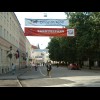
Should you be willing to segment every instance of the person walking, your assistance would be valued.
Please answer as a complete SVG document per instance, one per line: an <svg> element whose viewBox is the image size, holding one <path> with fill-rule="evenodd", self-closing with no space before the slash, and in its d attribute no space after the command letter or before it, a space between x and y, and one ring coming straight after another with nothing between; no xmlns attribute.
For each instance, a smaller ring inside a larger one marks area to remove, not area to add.
<svg viewBox="0 0 100 100"><path fill-rule="evenodd" d="M34 68L35 66L35 71L37 71L38 65L38 63L36 64L35 64Z"/></svg>
<svg viewBox="0 0 100 100"><path fill-rule="evenodd" d="M57 62L57 67L58 69L59 65Z"/></svg>
<svg viewBox="0 0 100 100"><path fill-rule="evenodd" d="M12 73L14 76L16 68L15 64L12 63Z"/></svg>
<svg viewBox="0 0 100 100"><path fill-rule="evenodd" d="M50 61L47 65L47 76L51 77L50 73L51 75L51 69L52 69Z"/></svg>

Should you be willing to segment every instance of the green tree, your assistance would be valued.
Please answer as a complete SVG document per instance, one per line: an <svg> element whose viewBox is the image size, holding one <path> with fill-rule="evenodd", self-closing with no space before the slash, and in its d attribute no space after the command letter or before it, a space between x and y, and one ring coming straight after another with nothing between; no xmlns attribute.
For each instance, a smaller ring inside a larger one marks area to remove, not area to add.
<svg viewBox="0 0 100 100"><path fill-rule="evenodd" d="M49 56L51 60L56 61L61 61L62 56L61 53L59 41L59 38L51 38L51 40L48 45L49 52Z"/></svg>
<svg viewBox="0 0 100 100"><path fill-rule="evenodd" d="M76 28L76 32L77 32L76 36L77 46L77 57L79 60L83 60L83 61L87 59L89 59L90 60L90 64L89 68L91 69L91 61L93 62L94 61L97 59L99 60L100 59L98 55L100 55L100 39L99 41L100 35L100 31L99 27L100 23L100 13L98 12L77 12L75 13L70 13L70 19L69 17L70 23L70 27Z"/></svg>
<svg viewBox="0 0 100 100"><path fill-rule="evenodd" d="M69 19L69 26L66 27L69 28L75 28L76 32L76 36L74 37L64 37L60 38L56 37L57 38L51 38L51 42L50 40L48 47L50 55L50 57L52 60L59 61L63 61L72 63L73 62L78 62L80 65L81 67L82 62L86 60L89 60L90 64L89 63L89 67L91 70L92 63L93 61L97 61L100 62L100 28L99 30L100 22L100 12L72 12L74 13L70 12L67 12L66 15L67 15L67 19Z"/></svg>

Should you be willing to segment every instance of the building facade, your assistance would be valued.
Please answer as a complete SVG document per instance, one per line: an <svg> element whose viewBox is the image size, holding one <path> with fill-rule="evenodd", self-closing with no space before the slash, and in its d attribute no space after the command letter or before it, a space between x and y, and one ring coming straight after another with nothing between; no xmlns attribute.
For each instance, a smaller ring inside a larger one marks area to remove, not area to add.
<svg viewBox="0 0 100 100"><path fill-rule="evenodd" d="M11 66L13 62L16 66L16 68L20 68L24 67L26 63L26 58L25 60L26 54L26 36L25 38L24 33L18 20L14 12L0 12L0 74L5 73L6 73L12 70L11 67Z"/></svg>
<svg viewBox="0 0 100 100"><path fill-rule="evenodd" d="M31 45L28 39L26 37L26 65L29 66L30 66L30 59L32 58L31 53Z"/></svg>
<svg viewBox="0 0 100 100"><path fill-rule="evenodd" d="M32 52L31 50L32 55L31 53L32 57L32 62L37 63L43 63L44 62L45 63L49 61L50 61L48 50L49 49L44 49L34 48L32 45Z"/></svg>

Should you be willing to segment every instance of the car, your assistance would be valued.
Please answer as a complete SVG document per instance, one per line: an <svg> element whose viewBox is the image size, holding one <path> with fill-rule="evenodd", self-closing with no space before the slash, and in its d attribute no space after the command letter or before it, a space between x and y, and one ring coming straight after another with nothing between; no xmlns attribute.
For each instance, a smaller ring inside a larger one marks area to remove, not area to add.
<svg viewBox="0 0 100 100"><path fill-rule="evenodd" d="M73 63L72 65L72 63L68 65L68 69L73 70L79 70L80 69L78 65Z"/></svg>

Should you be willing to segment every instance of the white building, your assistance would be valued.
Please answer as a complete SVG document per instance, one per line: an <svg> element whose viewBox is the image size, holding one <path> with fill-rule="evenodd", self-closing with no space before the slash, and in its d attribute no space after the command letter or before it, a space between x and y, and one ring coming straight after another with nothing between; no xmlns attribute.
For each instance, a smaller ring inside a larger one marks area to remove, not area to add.
<svg viewBox="0 0 100 100"><path fill-rule="evenodd" d="M35 63L41 63L45 62L45 63L50 60L49 57L48 49L45 49L33 48L31 52L32 54L32 59L34 60L31 60Z"/></svg>
<svg viewBox="0 0 100 100"><path fill-rule="evenodd" d="M16 64L17 68L24 66L25 66L25 62L26 62L21 55L24 54L26 54L26 36L25 38L24 33L18 20L14 12L0 12L0 74L5 73L11 71L11 65L12 63ZM15 55L17 50L19 50L20 54L19 58L17 59ZM12 58L10 59L11 56L7 56L10 54L12 54Z"/></svg>

